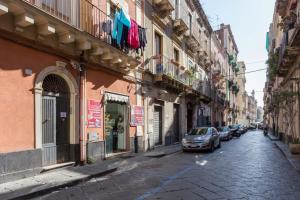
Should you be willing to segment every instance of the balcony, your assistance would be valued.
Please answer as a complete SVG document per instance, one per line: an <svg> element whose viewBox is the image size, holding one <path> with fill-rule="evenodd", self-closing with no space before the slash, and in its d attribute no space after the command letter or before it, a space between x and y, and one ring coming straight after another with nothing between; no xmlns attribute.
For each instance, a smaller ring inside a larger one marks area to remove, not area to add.
<svg viewBox="0 0 300 200"><path fill-rule="evenodd" d="M66 1L50 0L22 0L40 9L58 19L59 19L64 22L75 27L79 28L79 17L75 15L73 11L78 10L80 5L78 0Z"/></svg>
<svg viewBox="0 0 300 200"><path fill-rule="evenodd" d="M60 52L71 57L78 57L78 52L85 51L88 62L107 68L111 70L127 74L139 64L136 53L132 51L125 51L112 45L111 34L106 28L105 24L111 22L112 18L96 6L92 4L87 0L74 0L70 1L48 0L24 0L18 1L4 0L0 0L0 30L7 32L6 36L14 38L19 37L27 39L21 41L30 41L30 45L42 46L46 46L48 50L56 53Z"/></svg>
<svg viewBox="0 0 300 200"><path fill-rule="evenodd" d="M179 4L178 4L175 9L175 17L173 21L173 28L174 32L177 36L181 36L182 35L188 30L188 26L189 22L188 14L187 10L183 9L185 8Z"/></svg>
<svg viewBox="0 0 300 200"><path fill-rule="evenodd" d="M286 20L284 20L285 24L288 28L288 45L291 47L295 48L299 48L300 46L300 10L300 6L298 2L293 11L290 15L291 16L286 17Z"/></svg>
<svg viewBox="0 0 300 200"><path fill-rule="evenodd" d="M163 19L167 17L168 16L170 16L172 11L174 10L173 1L169 0L153 0L154 8L154 10L153 10L157 15L158 16Z"/></svg>
<svg viewBox="0 0 300 200"><path fill-rule="evenodd" d="M198 32L194 26L191 26L193 27L189 29L189 30L185 32L184 36L185 38L186 44L190 50L194 53L198 52L196 51L200 51L202 50L199 42L200 38L199 32Z"/></svg>
<svg viewBox="0 0 300 200"><path fill-rule="evenodd" d="M284 71L287 71L293 64L297 56L300 52L300 48L296 47L291 47L289 44L289 32L287 31L288 32L284 32L280 46L279 51L279 56L278 60L279 68L279 75L286 74Z"/></svg>
<svg viewBox="0 0 300 200"><path fill-rule="evenodd" d="M286 11L288 7L289 1L291 0L277 0L276 5L276 10L282 18L283 17L284 17L286 13Z"/></svg>
<svg viewBox="0 0 300 200"><path fill-rule="evenodd" d="M195 79L192 85L192 88L194 92L195 95L200 97L200 100L207 102L210 102L212 98L212 94L211 93L212 91L210 83L206 81L196 80Z"/></svg>
<svg viewBox="0 0 300 200"><path fill-rule="evenodd" d="M180 91L184 91L185 89L188 85L188 80L186 72L187 71L176 62L171 59L170 59L165 56L157 55L158 56L153 56L149 64L145 66L145 70L149 72L154 75L154 81L159 84L161 84Z"/></svg>

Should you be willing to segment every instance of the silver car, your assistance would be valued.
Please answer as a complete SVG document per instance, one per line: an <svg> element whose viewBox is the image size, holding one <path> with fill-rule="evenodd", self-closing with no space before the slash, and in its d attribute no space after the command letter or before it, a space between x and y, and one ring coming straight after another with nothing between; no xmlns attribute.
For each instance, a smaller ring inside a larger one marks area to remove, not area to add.
<svg viewBox="0 0 300 200"><path fill-rule="evenodd" d="M218 128L218 129L220 136L221 141L225 141L225 140L227 141L231 139L232 139L232 135L231 130L229 127L222 127Z"/></svg>
<svg viewBox="0 0 300 200"><path fill-rule="evenodd" d="M182 140L182 147L183 151L192 150L208 150L212 153L216 147L217 148L221 147L220 136L218 132L215 128L211 127L201 127L199 128L195 128L185 135L185 136Z"/></svg>

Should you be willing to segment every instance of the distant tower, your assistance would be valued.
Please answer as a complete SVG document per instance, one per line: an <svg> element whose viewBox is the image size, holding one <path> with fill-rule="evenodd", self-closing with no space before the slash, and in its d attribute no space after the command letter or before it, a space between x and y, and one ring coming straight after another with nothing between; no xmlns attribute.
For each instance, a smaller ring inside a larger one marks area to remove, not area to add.
<svg viewBox="0 0 300 200"><path fill-rule="evenodd" d="M253 98L255 97L255 91L253 89L251 93Z"/></svg>

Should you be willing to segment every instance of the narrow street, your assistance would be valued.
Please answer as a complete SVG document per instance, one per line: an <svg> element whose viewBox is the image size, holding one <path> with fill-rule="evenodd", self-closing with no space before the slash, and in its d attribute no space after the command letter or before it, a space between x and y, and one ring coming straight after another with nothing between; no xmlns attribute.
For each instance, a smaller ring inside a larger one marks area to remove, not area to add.
<svg viewBox="0 0 300 200"><path fill-rule="evenodd" d="M234 139L228 142L223 142L221 149L217 149L214 153L179 153L164 157L151 160L138 166L131 166L128 170L124 169L107 176L92 180L86 183L71 188L67 188L36 199L54 200L55 199L99 199L103 200L128 199L132 200L153 199L169 199L171 200L184 199L188 200L199 199L279 199L285 200L299 199L300 193L300 175L295 171L282 154L270 140L259 131L250 131L238 139Z"/></svg>

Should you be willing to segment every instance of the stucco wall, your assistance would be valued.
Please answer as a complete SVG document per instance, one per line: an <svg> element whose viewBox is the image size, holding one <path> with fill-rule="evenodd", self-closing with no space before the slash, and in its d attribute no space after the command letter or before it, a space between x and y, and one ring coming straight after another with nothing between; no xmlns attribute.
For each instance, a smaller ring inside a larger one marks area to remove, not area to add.
<svg viewBox="0 0 300 200"><path fill-rule="evenodd" d="M35 50L4 39L0 38L0 62L0 129L0 153L25 150L34 149L34 138L35 134L34 125L34 89L33 91L36 76L41 70L49 66L55 66L55 61L67 61L62 58ZM32 70L32 76L25 76L23 71L27 68Z"/></svg>
<svg viewBox="0 0 300 200"><path fill-rule="evenodd" d="M136 88L135 83L129 82L111 74L103 72L98 70L88 69L87 72L87 77L86 90L87 100L91 99L96 100L100 100L102 103L102 109L101 111L102 115L101 128L87 128L87 132L97 132L99 135L99 139L102 140L104 139L104 106L103 101L104 93L107 92L115 93L127 96L129 96L130 101L130 105L136 105L136 94L135 96ZM134 137L135 132L136 128L134 127L130 127L130 137Z"/></svg>

